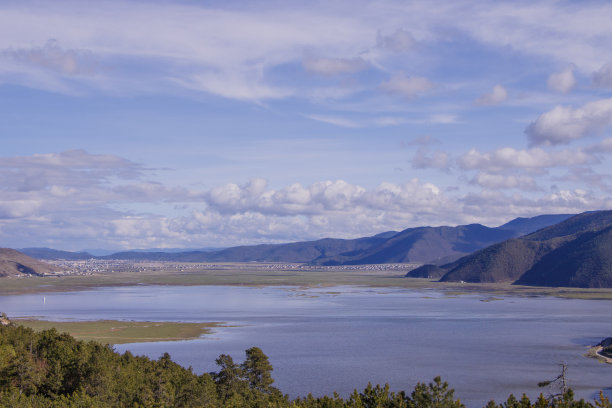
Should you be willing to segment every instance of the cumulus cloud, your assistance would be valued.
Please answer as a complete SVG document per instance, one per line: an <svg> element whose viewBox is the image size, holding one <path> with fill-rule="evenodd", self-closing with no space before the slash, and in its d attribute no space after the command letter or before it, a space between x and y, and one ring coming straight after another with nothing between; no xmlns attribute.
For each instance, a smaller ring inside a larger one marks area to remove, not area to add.
<svg viewBox="0 0 612 408"><path fill-rule="evenodd" d="M103 155L91 154L83 150L70 150L59 153L41 154L35 154L31 156L11 157L0 157L0 190L33 191L59 186L63 188L76 187L89 187L107 183L114 179L132 180L142 176L144 170L141 165L113 155ZM60 187L56 187L55 193L59 192Z"/></svg>
<svg viewBox="0 0 612 408"><path fill-rule="evenodd" d="M481 95L474 103L475 105L480 106L490 106L499 104L507 100L508 96L507 90L502 86L498 84L494 86L491 92Z"/></svg>
<svg viewBox="0 0 612 408"><path fill-rule="evenodd" d="M603 173L596 172L592 168L584 166L572 167L564 174L553 178L554 181L565 182L571 182L578 183L585 186L595 187L608 193L612 193L612 175Z"/></svg>
<svg viewBox="0 0 612 408"><path fill-rule="evenodd" d="M431 168L445 171L449 171L450 165L450 158L448 153L441 151L430 152L424 148L419 148L411 160L412 166L415 169L422 169Z"/></svg>
<svg viewBox="0 0 612 408"><path fill-rule="evenodd" d="M554 212L577 212L588 209L612 208L612 201L598 196L587 189L563 188L544 196L529 176L500 172L509 170L536 169L546 166L588 163L588 157L580 151L543 152L539 149L519 150L507 148L485 153L472 150L458 161L465 169L480 171L471 182L484 188L482 192L465 195L416 178L401 182L382 182L378 185L366 187L342 180L328 180L305 184L295 183L272 189L264 178L254 178L244 184L230 183L203 190L189 190L149 180L153 172L136 163L113 155L96 155L81 151L0 158L0 174L2 190L0 201L0 244L11 246L48 246L80 250L86 247L187 247L220 246L315 239L323 237L357 237L422 225L453 225L474 222L494 224L509 220L511 215L522 216ZM443 167L449 159L426 151L423 156L430 158L429 166ZM40 171L41 184L24 183L32 168ZM609 179L593 177L588 182L607 188ZM496 191L503 189L524 190L528 195L514 194L509 196ZM418 140L422 148L432 141L428 140Z"/></svg>
<svg viewBox="0 0 612 408"><path fill-rule="evenodd" d="M566 144L574 140L580 139L600 132L612 123L612 98L595 101L588 103L578 108L574 108L570 106L557 106L551 110L541 115L526 128L525 132L533 145L553 145Z"/></svg>
<svg viewBox="0 0 612 408"><path fill-rule="evenodd" d="M393 33L389 35L383 35L379 29L377 36L377 46L382 49L389 50L395 52L405 52L411 50L415 46L416 42L414 38L410 32L403 29L398 29Z"/></svg>
<svg viewBox="0 0 612 408"><path fill-rule="evenodd" d="M4 219L21 218L33 215L39 207L40 207L41 203L35 200L19 199L13 200L0 200L0 219Z"/></svg>
<svg viewBox="0 0 612 408"><path fill-rule="evenodd" d="M357 72L367 68L368 64L365 60L359 57L353 58L315 58L311 57L304 59L303 64L305 69L310 72L321 75L334 75Z"/></svg>
<svg viewBox="0 0 612 408"><path fill-rule="evenodd" d="M612 64L608 63L609 64L604 64L601 68L593 73L593 83L597 86L603 88L608 88L608 89L612 88Z"/></svg>
<svg viewBox="0 0 612 408"><path fill-rule="evenodd" d="M400 94L409 98L413 98L432 89L434 85L427 78L418 76L408 77L402 74L399 74L392 77L389 81L383 82L380 86L381 89L388 92Z"/></svg>
<svg viewBox="0 0 612 408"><path fill-rule="evenodd" d="M550 90L561 93L567 93L573 89L576 85L576 80L574 74L574 70L575 68L572 64L560 72L551 74L547 81L547 85Z"/></svg>
<svg viewBox="0 0 612 408"><path fill-rule="evenodd" d="M538 187L533 177L522 175L504 175L479 172L471 181L472 183L488 189L498 190L499 189L518 189L528 191L534 191L538 189Z"/></svg>
<svg viewBox="0 0 612 408"><path fill-rule="evenodd" d="M585 149L585 151L586 151L593 154L608 153L612 153L612 138L606 138L597 143Z"/></svg>
<svg viewBox="0 0 612 408"><path fill-rule="evenodd" d="M498 173L510 169L537 170L563 166L577 165L596 162L595 158L581 150L567 150L550 152L540 148L522 149L516 149L509 147L504 147L491 152L482 153L475 149L471 149L465 154L458 158L457 162L462 169L467 170L483 170L492 173Z"/></svg>
<svg viewBox="0 0 612 408"><path fill-rule="evenodd" d="M502 192L485 190L479 193L470 193L460 199L461 206L466 215L481 216L483 211L500 214L504 212L509 219L519 216L532 216L549 213L577 213L593 209L603 209L612 208L612 199L595 195L590 192L580 189L556 189L550 193L536 198L520 194L506 194Z"/></svg>

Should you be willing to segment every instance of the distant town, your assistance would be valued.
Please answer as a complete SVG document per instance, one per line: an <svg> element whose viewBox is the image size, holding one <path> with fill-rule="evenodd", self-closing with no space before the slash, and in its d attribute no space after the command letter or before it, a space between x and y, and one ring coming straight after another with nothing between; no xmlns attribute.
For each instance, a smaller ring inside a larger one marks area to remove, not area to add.
<svg viewBox="0 0 612 408"><path fill-rule="evenodd" d="M89 260L55 260L46 262L64 269L64 270L52 273L47 273L43 276L60 276L89 275L134 272L151 272L194 273L200 271L207 271L216 270L225 271L248 270L272 270L303 271L307 270L320 271L352 271L356 270L367 271L387 271L408 272L422 264L416 263L407 263L360 265L349 265L327 266L311 265L296 263L261 263L257 262L241 263L200 263L153 261L109 260L93 259ZM19 275L25 277L32 276L27 274Z"/></svg>

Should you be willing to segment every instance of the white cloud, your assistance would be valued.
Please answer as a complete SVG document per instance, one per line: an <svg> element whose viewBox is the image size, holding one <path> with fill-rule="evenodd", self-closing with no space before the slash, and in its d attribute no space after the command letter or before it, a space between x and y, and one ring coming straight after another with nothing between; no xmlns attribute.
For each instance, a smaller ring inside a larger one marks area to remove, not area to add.
<svg viewBox="0 0 612 408"><path fill-rule="evenodd" d="M612 5L604 2L579 3L540 2L515 3L497 2L486 7L466 7L462 4L450 10L441 17L447 23L469 33L480 41L493 46L504 47L520 52L565 63L572 60L578 67L587 73L600 67L603 61L612 61L612 50L607 46L612 30L609 24L609 16L612 11Z"/></svg>
<svg viewBox="0 0 612 408"><path fill-rule="evenodd" d="M549 152L540 148L522 149L516 149L509 147L504 147L491 152L482 153L475 149L471 149L465 154L458 158L457 162L462 169L467 170L481 170L493 173L498 173L511 169L534 170L546 169L554 167L560 167L597 162L597 159L587 154L581 150L566 150Z"/></svg>
<svg viewBox="0 0 612 408"><path fill-rule="evenodd" d="M222 3L212 6L194 2L159 2L149 3L112 1L94 4L74 2L15 2L3 4L0 11L0 49L13 51L16 59L44 71L54 71L60 75L52 77L14 67L0 69L2 81L63 91L77 86L62 76L87 73L89 58L112 68L96 71L96 77L82 83L80 88L111 92L128 90L135 92L168 91L168 87L179 84L190 89L243 100L259 100L292 97L300 84L275 81L278 77L270 74L278 68L282 71L301 62L304 55L331 56L310 61L315 72L352 72L359 68L361 57L381 72L397 72L401 68L390 61L398 57L384 51L402 52L415 50L415 66L429 65L432 50L452 32L466 36L487 47L508 47L514 51L557 61L574 61L580 70L594 71L612 59L612 53L607 40L612 33L608 19L612 6L600 3L573 5L555 3L492 4L444 2L437 3L435 13L423 4L390 0L383 6L360 1L310 4L308 8L289 2L272 6L265 2L254 2L250 7L238 8ZM416 39L429 47L416 47ZM62 45L46 43L53 38ZM357 56L353 60L334 56Z"/></svg>
<svg viewBox="0 0 612 408"><path fill-rule="evenodd" d="M528 191L534 191L538 189L535 179L529 176L521 175L506 175L494 174L479 172L472 180L471 182L485 188L496 190L501 189L518 189Z"/></svg>
<svg viewBox="0 0 612 408"><path fill-rule="evenodd" d="M588 186L592 188L596 188L607 193L612 193L612 175L599 173L593 170L592 168L584 166L585 167L576 167L570 168L566 174L553 178L553 181L578 183L583 186Z"/></svg>
<svg viewBox="0 0 612 408"><path fill-rule="evenodd" d="M298 183L271 189L265 179L255 177L243 185L230 183L202 191L190 191L182 187L172 188L144 179L150 172L141 166L115 156L95 155L80 151L0 159L0 176L3 180L16 179L14 183L2 183L3 194L0 203L0 243L11 246L51 246L69 249L81 249L85 247L105 247L109 248L223 246L269 242L283 242L331 237L354 237L370 235L383 231L426 225L453 225L472 222L499 223L512 215L521 216L555 212L576 212L587 209L612 208L612 203L585 190L565 189L537 198L516 194L508 196L491 191L509 188L529 191L533 184L527 176L488 173L484 170L500 164L505 168L524 166L528 168L570 160L570 153L581 161L579 152L542 153L537 149L521 151L511 149L485 153L471 152L464 161L472 161L468 168L484 169L473 181L486 189L482 192L463 196L443 191L438 185L414 178L403 183L382 182L376 187L367 188L341 180L315 182L306 186ZM55 173L35 188L22 188L23 173L28 173L30 165ZM169 210L168 203L180 203L183 210L177 213ZM443 166L446 159L440 159L438 165ZM76 180L66 176L76 174Z"/></svg>
<svg viewBox="0 0 612 408"><path fill-rule="evenodd" d="M580 189L554 190L549 194L534 198L516 193L510 195L497 191L483 191L479 193L471 193L460 199L460 204L466 216L483 217L484 214L505 214L507 220L520 216L534 216L544 214L567 213L577 213L594 209L607 209L612 208L612 200L605 197L600 197Z"/></svg>
<svg viewBox="0 0 612 408"><path fill-rule="evenodd" d="M575 68L572 64L560 72L551 74L548 79L547 83L548 89L556 92L563 93L567 93L573 89L576 85L576 80L574 76L574 70Z"/></svg>
<svg viewBox="0 0 612 408"><path fill-rule="evenodd" d="M587 152L595 154L604 153L612 153L612 138L605 138L598 143L585 149Z"/></svg>
<svg viewBox="0 0 612 408"><path fill-rule="evenodd" d="M583 106L578 108L574 108L570 106L557 106L551 110L541 115L525 129L526 132L532 144L537 145L551 145L566 144L574 140L580 139L600 132L612 123L612 98L595 101L588 103Z"/></svg>
<svg viewBox="0 0 612 408"><path fill-rule="evenodd" d="M421 169L432 168L440 170L448 171L450 166L450 158L448 153L440 151L436 151L431 153L425 148L419 148L412 159L411 158L412 167L416 169Z"/></svg>
<svg viewBox="0 0 612 408"><path fill-rule="evenodd" d="M91 154L82 150L70 150L59 153L43 154L35 154L31 156L13 157L0 157L0 190L33 191L49 188L56 186L56 192L60 186L64 188L68 187L83 188L105 184L115 179L132 180L142 176L144 170L141 165L113 155L101 155Z"/></svg>
<svg viewBox="0 0 612 408"><path fill-rule="evenodd" d="M15 200L0 200L0 219L4 219L21 218L33 215L36 211L41 205L41 203L35 200L29 200L17 199Z"/></svg>
<svg viewBox="0 0 612 408"><path fill-rule="evenodd" d="M352 128L359 128L363 126L362 124L358 123L353 120L346 118L337 116L325 115L314 114L304 115L304 116L310 119L329 124L341 127Z"/></svg>
<svg viewBox="0 0 612 408"><path fill-rule="evenodd" d="M598 87L612 89L612 64L608 63L603 65L599 70L593 73L593 80L594 84L598 86Z"/></svg>
<svg viewBox="0 0 612 408"><path fill-rule="evenodd" d="M305 69L310 72L322 75L334 75L357 72L367 68L368 65L366 61L359 57L353 58L314 58L310 57L305 59L303 63Z"/></svg>
<svg viewBox="0 0 612 408"><path fill-rule="evenodd" d="M261 71L256 69L252 69L246 72L232 72L228 70L220 72L202 72L180 78L172 78L173 82L189 89L207 92L227 98L248 101L257 101L277 99L282 99L292 95L296 92L286 87L278 87L266 84Z"/></svg>
<svg viewBox="0 0 612 408"><path fill-rule="evenodd" d="M478 106L490 106L499 104L507 100L508 96L507 90L502 86L498 84L494 86L491 92L481 95L474 103Z"/></svg>
<svg viewBox="0 0 612 408"><path fill-rule="evenodd" d="M427 78L418 76L408 77L402 74L394 75L389 81L383 82L380 86L381 89L388 92L400 94L409 98L414 98L419 95L428 91L433 88L433 85Z"/></svg>

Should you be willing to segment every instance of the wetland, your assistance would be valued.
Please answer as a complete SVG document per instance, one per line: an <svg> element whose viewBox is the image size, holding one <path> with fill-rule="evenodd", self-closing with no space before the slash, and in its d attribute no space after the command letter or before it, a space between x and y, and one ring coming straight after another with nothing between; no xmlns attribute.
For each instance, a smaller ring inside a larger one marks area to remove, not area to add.
<svg viewBox="0 0 612 408"><path fill-rule="evenodd" d="M62 324L84 321L153 322L194 323L211 331L193 340L116 344L114 349L157 358L167 351L176 362L202 373L216 370L215 359L221 354L240 356L251 346L258 346L268 355L274 368L275 385L293 397L310 393L329 394L335 391L347 396L355 387L362 388L368 383L389 383L392 389L411 389L417 382L429 381L438 374L456 389L456 395L469 406L484 406L489 399L504 400L509 394L527 392L530 398L548 390L536 387L538 382L556 376L560 363L567 363L569 383L578 396L591 399L602 389L609 394L611 366L583 356L589 347L609 335L609 312L612 308L612 301L495 293L460 291L456 288L438 289L424 286L415 288L342 285L317 286L143 285L101 287L78 291L55 291L0 296L0 310L12 317L56 321Z"/></svg>

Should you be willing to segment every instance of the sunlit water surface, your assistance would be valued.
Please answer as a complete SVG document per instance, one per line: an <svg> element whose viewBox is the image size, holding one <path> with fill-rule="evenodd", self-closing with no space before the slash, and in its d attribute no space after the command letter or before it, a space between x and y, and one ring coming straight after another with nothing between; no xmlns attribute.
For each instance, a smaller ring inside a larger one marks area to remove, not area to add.
<svg viewBox="0 0 612 408"><path fill-rule="evenodd" d="M450 297L434 290L378 289L347 287L300 289L283 287L173 286L138 286L130 287L102 288L90 291L11 296L0 296L0 310L11 317L32 316L54 320L85 320L108 319L145 321L224 322L230 327L215 329L214 333L198 340L118 345L114 349L157 358L166 351L177 362L199 373L217 370L214 361L220 354L231 354L236 361L242 361L245 349L255 345L263 349L274 367L275 385L292 396L331 394L334 390L345 397L355 388L362 389L369 383L389 383L392 390L412 390L417 381L428 382L439 374L456 390L456 396L470 407L483 406L490 398L500 402L513 393L518 396L524 391L531 397L552 391L536 387L538 382L554 378L559 372L559 362L567 363L570 384L578 396L593 399L601 388L609 395L612 387L612 366L584 357L587 347L612 334L612 301L562 299L549 297L489 299L485 294Z"/></svg>

